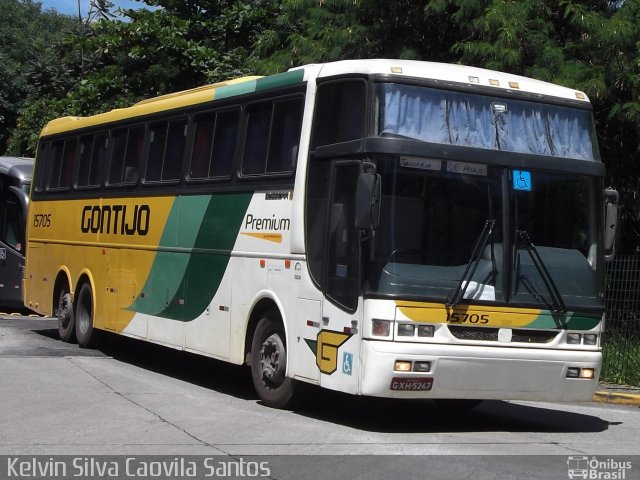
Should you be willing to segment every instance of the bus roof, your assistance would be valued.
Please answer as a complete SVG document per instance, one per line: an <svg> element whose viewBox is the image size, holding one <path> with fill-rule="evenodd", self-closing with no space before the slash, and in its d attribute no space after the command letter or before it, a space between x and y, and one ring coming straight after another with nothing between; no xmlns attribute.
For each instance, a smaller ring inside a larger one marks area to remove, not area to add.
<svg viewBox="0 0 640 480"><path fill-rule="evenodd" d="M507 73L460 65L418 61L379 59L368 59L364 60L346 60L323 64L313 64L292 68L287 72L265 77L253 76L243 77L157 97L141 101L131 106L88 117L63 117L50 121L43 129L40 135L45 136L99 125L129 118L137 117L234 96L302 82L310 79L350 74L383 75L390 77L428 79L447 83L466 84L472 86L482 86L504 91L518 91L534 95L552 97L589 104L586 94L580 91L545 82Z"/></svg>
<svg viewBox="0 0 640 480"><path fill-rule="evenodd" d="M138 102L130 107L112 110L108 112L89 117L63 117L50 121L41 132L42 136L55 134L77 129L94 126L125 119L147 115L167 110L209 102L216 99L227 98L246 93L256 92L276 87L298 83L303 81L303 72L284 72L283 73L267 77L249 76L161 96Z"/></svg>
<svg viewBox="0 0 640 480"><path fill-rule="evenodd" d="M33 171L34 162L34 158L22 157L0 156L0 174L8 175L21 181L22 182L31 180Z"/></svg>
<svg viewBox="0 0 640 480"><path fill-rule="evenodd" d="M357 73L369 75L378 74L382 75L428 79L474 86L484 86L504 90L518 91L536 95L556 97L562 99L584 102L588 104L589 100L584 92L550 83L512 74L457 64L450 64L431 62L403 60L377 59L369 60L347 60L324 64L314 65L319 69L318 77L329 77L349 73ZM313 64L298 68L311 68Z"/></svg>

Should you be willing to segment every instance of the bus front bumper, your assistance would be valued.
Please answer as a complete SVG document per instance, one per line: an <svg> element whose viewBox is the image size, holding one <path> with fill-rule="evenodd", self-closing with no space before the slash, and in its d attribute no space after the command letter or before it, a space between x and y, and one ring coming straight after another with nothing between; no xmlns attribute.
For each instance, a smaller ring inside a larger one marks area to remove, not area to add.
<svg viewBox="0 0 640 480"><path fill-rule="evenodd" d="M531 400L529 401L590 401L596 389L600 371L602 355L597 351L590 351L459 345L421 344L364 340L363 345L360 393L364 395L399 398ZM593 369L593 378L567 378L570 368L572 372ZM406 367L410 367L411 371L398 371L394 368L399 360ZM416 364L422 370L429 366L428 371L413 371Z"/></svg>

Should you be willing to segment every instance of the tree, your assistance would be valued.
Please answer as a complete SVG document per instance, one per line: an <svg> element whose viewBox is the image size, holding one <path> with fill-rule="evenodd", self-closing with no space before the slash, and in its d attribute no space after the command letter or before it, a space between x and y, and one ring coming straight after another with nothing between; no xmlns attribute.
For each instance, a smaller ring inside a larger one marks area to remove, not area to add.
<svg viewBox="0 0 640 480"><path fill-rule="evenodd" d="M197 1L149 0L147 4L161 8L152 11L144 9L123 11L126 21L105 15L68 37L59 51L72 51L76 57L76 82L67 89L41 97L31 97L21 119L21 126L12 138L13 148L33 153L37 145L37 133L49 119L66 115L89 115L132 104L139 100L244 75L249 71L248 61L255 36L273 18L272 3L254 0L209 0Z"/></svg>
<svg viewBox="0 0 640 480"><path fill-rule="evenodd" d="M425 9L425 2L418 0L399 0L390 2L383 0L285 0L281 6L273 28L265 30L258 38L255 51L255 67L262 73L274 73L290 67L304 64L358 58L376 58L427 59L435 61L447 61L451 60L450 45L456 38L456 28L452 29L444 11L438 16Z"/></svg>
<svg viewBox="0 0 640 480"><path fill-rule="evenodd" d="M42 12L41 4L27 0L0 0L0 70L0 153L5 151L8 139L17 125L18 118L28 95L45 94L59 88L65 88L65 54L56 50L62 38L76 27L75 22L69 18L51 11Z"/></svg>
<svg viewBox="0 0 640 480"><path fill-rule="evenodd" d="M444 6L455 11L453 17L464 32L463 38L452 45L452 50L461 62L520 74L560 84L585 91L592 101L602 157L607 167L607 182L620 191L623 210L622 239L621 252L640 252L640 206L637 192L640 182L640 7L639 1L613 1L593 0L584 2L548 0L493 0L485 1L482 15L476 17L463 14L465 0L441 0L435 10Z"/></svg>
<svg viewBox="0 0 640 480"><path fill-rule="evenodd" d="M390 2L378 0L284 0L274 29L267 30L258 38L256 68L265 73L274 73L293 65L349 58L387 57L452 62L509 72L552 82L585 91L592 101L602 157L607 167L607 182L621 191L623 208L622 251L640 251L640 206L637 192L640 188L640 3L636 0L615 1L599 0L401 0Z"/></svg>

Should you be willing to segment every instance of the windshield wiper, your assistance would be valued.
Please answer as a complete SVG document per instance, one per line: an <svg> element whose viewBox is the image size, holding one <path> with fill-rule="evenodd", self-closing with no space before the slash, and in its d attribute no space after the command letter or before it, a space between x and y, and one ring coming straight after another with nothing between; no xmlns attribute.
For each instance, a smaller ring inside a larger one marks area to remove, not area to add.
<svg viewBox="0 0 640 480"><path fill-rule="evenodd" d="M493 233L496 221L491 219L492 220L486 220L483 228L476 242L470 259L467 265L462 277L455 290L451 301L447 302L446 306L450 308L458 305L463 298L471 279L472 279L480 260L483 251L487 244L489 238ZM494 255L492 249L492 266L493 270L492 274L494 274L496 268Z"/></svg>
<svg viewBox="0 0 640 480"><path fill-rule="evenodd" d="M557 286L546 267L537 249L531 239L528 233L524 230L516 230L516 236L522 240L531 259L535 267L543 281L550 296L554 313L566 313L567 309ZM525 285L540 302L540 297L538 293L527 285L528 281ZM526 277L516 274L516 281L523 280L523 284ZM518 248L516 243L516 255Z"/></svg>

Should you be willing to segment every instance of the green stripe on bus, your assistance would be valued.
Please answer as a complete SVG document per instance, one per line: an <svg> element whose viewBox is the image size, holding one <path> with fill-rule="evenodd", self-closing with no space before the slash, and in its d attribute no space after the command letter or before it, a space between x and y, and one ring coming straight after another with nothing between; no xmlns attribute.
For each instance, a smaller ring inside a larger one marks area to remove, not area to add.
<svg viewBox="0 0 640 480"><path fill-rule="evenodd" d="M256 89L256 80L252 80L250 81L244 82L232 85L229 85L216 89L214 93L214 100L220 99L227 98L248 93L253 93Z"/></svg>
<svg viewBox="0 0 640 480"><path fill-rule="evenodd" d="M149 291L145 297L150 295L153 299L149 301L136 301L131 308L138 312L183 321L190 321L196 318L207 308L217 291L225 272L243 219L253 195L249 194L225 194L209 196L206 210L198 223L183 222L183 226L190 225L197 226L197 234L192 246L196 253L166 253L162 256L164 264L158 264L157 271L166 277L170 276L173 280L171 296L167 290L157 290L155 281L151 280L153 288L145 289ZM185 268L179 272L165 268L170 263L169 256L178 257L173 262L185 263ZM157 268L153 262L152 275Z"/></svg>
<svg viewBox="0 0 640 480"><path fill-rule="evenodd" d="M167 318L184 321L190 321L198 317L208 306L218 290L230 259L230 253L236 241L241 224L252 198L252 194L213 195L200 227L194 248L205 250L213 248L219 251L215 253L201 253L191 254L186 272L182 279L176 295L167 308L158 315ZM219 253L221 249L226 253Z"/></svg>
<svg viewBox="0 0 640 480"><path fill-rule="evenodd" d="M304 77L304 69L300 69L294 71L282 73L266 77L261 78L256 81L256 91L261 91L299 83L303 81Z"/></svg>
<svg viewBox="0 0 640 480"><path fill-rule="evenodd" d="M150 273L142 290L144 297L140 296L126 309L153 315L159 314L176 294L189 262L189 254L161 251L157 251ZM176 197L166 221L164 230L159 244L160 248L175 247L192 249L195 245L199 229L210 202L210 195ZM195 228L188 228L191 224ZM170 276L166 272L171 272Z"/></svg>
<svg viewBox="0 0 640 480"><path fill-rule="evenodd" d="M295 71L282 73L233 85L229 85L216 89L214 95L214 99L221 99L249 93L258 92L280 87L291 85L302 82L304 78L304 70L300 69Z"/></svg>
<svg viewBox="0 0 640 480"><path fill-rule="evenodd" d="M532 323L520 328L554 329L583 330L590 330L594 328L601 322L601 315L595 315L570 312L566 314L554 314L548 311L543 311Z"/></svg>

